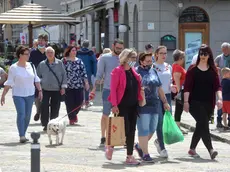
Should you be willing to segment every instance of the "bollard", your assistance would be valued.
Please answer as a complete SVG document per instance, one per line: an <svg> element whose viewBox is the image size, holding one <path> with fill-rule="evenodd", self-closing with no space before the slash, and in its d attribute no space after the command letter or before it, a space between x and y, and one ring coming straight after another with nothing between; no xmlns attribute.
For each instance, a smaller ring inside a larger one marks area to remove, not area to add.
<svg viewBox="0 0 230 172"><path fill-rule="evenodd" d="M33 140L33 142L31 144L31 172L40 172L40 143L39 145L38 140L40 137L40 133L33 132L32 134L31 132L31 137Z"/></svg>

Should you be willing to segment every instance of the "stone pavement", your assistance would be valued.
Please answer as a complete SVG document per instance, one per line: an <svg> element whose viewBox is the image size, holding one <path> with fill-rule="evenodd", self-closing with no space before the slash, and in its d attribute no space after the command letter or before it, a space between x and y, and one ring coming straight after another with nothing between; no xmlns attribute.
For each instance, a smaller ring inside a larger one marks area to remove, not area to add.
<svg viewBox="0 0 230 172"><path fill-rule="evenodd" d="M100 93L98 93L95 105L87 111L81 111L79 115L79 124L75 126L68 126L63 146L53 147L48 146L48 139L47 135L41 132L41 136L40 140L41 146L41 172L104 172L108 171L125 172L149 172L153 171L160 172L192 172L196 171L203 172L229 172L230 149L228 144L216 141L213 141L214 147L219 151L219 155L216 161L211 161L208 153L202 143L200 143L197 150L202 157L198 159L193 159L187 155L192 133L189 133L185 138L184 142L171 145L167 147L170 156L168 160L159 158L153 143L153 139L150 143L150 151L156 162L155 164L143 164L137 167L132 167L124 165L124 162L126 151L121 147L116 148L111 162L105 159L103 149L98 148L100 140L100 122L101 112ZM30 144L18 144L18 135L16 127L16 113L13 104L10 91L6 99L6 105L1 108L0 142L0 167L3 172L26 172L30 171ZM42 131L41 125L32 120L28 130L28 136L33 131ZM61 116L65 114L65 107L63 103L60 112ZM134 154L137 157L136 151ZM186 113L183 117L187 115ZM35 108L33 110L34 113Z"/></svg>
<svg viewBox="0 0 230 172"><path fill-rule="evenodd" d="M215 113L215 123L213 124L210 123L210 132L212 137L220 141L225 142L229 144L230 144L230 130L225 131L222 129L217 129L216 126L216 121L217 113L216 115L217 110L216 108ZM182 117L181 126L185 127L185 128L190 130L193 131L194 131L195 127L196 124L194 119L189 113L183 112ZM176 107L173 107L173 111L175 108Z"/></svg>

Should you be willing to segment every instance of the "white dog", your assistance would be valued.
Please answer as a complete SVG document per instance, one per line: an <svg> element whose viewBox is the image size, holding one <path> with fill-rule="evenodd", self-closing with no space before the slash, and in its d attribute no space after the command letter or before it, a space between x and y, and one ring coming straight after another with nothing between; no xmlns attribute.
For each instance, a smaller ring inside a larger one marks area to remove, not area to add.
<svg viewBox="0 0 230 172"><path fill-rule="evenodd" d="M56 135L56 145L64 144L63 143L64 137L66 129L66 122L65 122L63 117L57 117L57 118L50 120L47 126L47 132L49 139L50 145L52 145L52 142L51 135ZM59 133L63 133L62 134L61 142L59 144Z"/></svg>

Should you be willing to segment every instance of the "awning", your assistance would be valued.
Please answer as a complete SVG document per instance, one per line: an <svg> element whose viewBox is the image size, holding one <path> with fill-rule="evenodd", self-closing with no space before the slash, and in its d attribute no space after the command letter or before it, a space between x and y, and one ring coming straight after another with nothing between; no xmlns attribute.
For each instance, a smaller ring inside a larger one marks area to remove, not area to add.
<svg viewBox="0 0 230 172"><path fill-rule="evenodd" d="M79 21L78 21L74 18L67 15L68 14L63 14L61 13L48 8L34 3L31 3L27 4L0 14L0 23L7 24L25 24L29 23L34 24L62 24L66 23L73 24L77 24L81 22Z"/></svg>
<svg viewBox="0 0 230 172"><path fill-rule="evenodd" d="M115 1L113 0L107 0L109 1L105 1L91 5L84 8L80 10L70 13L69 12L69 16L74 17L80 17L86 14L87 14L97 11L104 9L107 9L114 8Z"/></svg>

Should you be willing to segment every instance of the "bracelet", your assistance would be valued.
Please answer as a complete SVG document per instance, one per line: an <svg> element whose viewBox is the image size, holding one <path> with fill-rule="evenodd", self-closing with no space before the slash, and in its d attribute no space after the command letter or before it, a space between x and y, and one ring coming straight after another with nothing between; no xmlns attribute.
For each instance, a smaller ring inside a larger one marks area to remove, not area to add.
<svg viewBox="0 0 230 172"><path fill-rule="evenodd" d="M42 92L42 90L37 90L40 92Z"/></svg>
<svg viewBox="0 0 230 172"><path fill-rule="evenodd" d="M189 102L187 101L185 102L184 103L184 104Z"/></svg>

